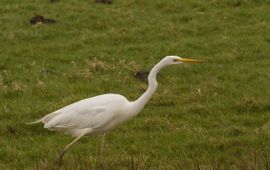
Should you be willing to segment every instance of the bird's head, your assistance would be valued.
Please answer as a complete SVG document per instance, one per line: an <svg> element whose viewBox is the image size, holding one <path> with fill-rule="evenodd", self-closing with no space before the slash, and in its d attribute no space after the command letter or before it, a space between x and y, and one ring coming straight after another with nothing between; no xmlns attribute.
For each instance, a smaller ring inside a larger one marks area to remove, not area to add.
<svg viewBox="0 0 270 170"><path fill-rule="evenodd" d="M166 56L163 60L164 64L168 65L172 65L186 63L201 63L204 61L200 60L192 59L188 58L184 58L177 56Z"/></svg>

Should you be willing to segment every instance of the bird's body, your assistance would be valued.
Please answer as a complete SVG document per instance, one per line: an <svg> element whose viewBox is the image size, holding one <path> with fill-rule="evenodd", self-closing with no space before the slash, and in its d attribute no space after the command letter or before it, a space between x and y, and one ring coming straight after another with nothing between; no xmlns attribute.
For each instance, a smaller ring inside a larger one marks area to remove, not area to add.
<svg viewBox="0 0 270 170"><path fill-rule="evenodd" d="M148 87L145 93L142 94L137 100L133 101L128 101L124 96L117 94L105 94L93 97L76 102L66 106L47 115L42 118L34 123L40 122L44 123L44 127L50 130L55 131L59 131L76 137L76 139L66 146L63 151L60 155L60 161L58 166L59 168L64 154L67 149L76 142L82 137L86 135L93 134L104 134L108 131L116 127L120 124L134 117L143 109L145 105L150 99L156 90L158 83L157 85L156 77L160 70L165 67L169 65L181 64L185 62L192 63L200 63L200 60L187 59L176 56L167 56L154 66L148 76ZM103 154L104 136L103 138L101 148L101 154L100 158L103 166L105 163L102 152Z"/></svg>
<svg viewBox="0 0 270 170"><path fill-rule="evenodd" d="M76 137L85 132L85 135L90 134L100 134L104 133L120 124L125 121L133 117L136 113L132 112L132 102L129 102L124 96L117 94L103 94L90 98L79 101L66 106L49 114L40 120L44 123L44 127L50 130L63 132L70 135Z"/></svg>

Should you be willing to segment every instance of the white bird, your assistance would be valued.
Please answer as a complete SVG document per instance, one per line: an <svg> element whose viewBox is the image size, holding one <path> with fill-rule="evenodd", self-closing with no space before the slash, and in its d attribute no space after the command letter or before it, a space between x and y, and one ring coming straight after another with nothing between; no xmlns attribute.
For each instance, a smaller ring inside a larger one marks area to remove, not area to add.
<svg viewBox="0 0 270 170"><path fill-rule="evenodd" d="M44 123L44 128L53 131L57 131L77 137L64 148L60 155L59 163L57 164L59 169L65 152L65 151L82 137L86 135L95 134L102 134L102 141L99 154L99 157L102 167L106 169L106 165L105 160L103 156L103 152L105 137L105 133L111 130L119 125L124 122L134 117L141 111L157 89L157 85L156 77L159 71L166 66L184 63L201 63L202 61L193 59L183 58L176 56L167 56L154 66L148 76L148 88L137 100L133 101L128 101L124 96L117 94L105 94L85 99L79 101L66 106L47 115L37 121L30 123L31 124L39 123L40 122Z"/></svg>

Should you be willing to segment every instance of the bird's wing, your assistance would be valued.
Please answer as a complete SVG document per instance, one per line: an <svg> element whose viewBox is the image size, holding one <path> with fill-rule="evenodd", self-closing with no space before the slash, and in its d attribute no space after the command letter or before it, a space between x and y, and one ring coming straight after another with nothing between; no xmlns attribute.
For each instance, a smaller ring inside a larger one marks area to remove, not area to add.
<svg viewBox="0 0 270 170"><path fill-rule="evenodd" d="M72 109L67 112L62 112L54 113L57 115L45 124L45 128L51 129L60 128L74 128L78 129L87 128L97 128L102 125L106 123L113 118L113 114L108 112L108 110L106 107L98 106L99 107L89 108L84 108Z"/></svg>
<svg viewBox="0 0 270 170"><path fill-rule="evenodd" d="M53 130L61 131L69 129L78 129L89 128L96 129L101 127L105 125L109 122L113 120L117 116L117 112L123 103L126 99L121 98L116 96L102 97L97 98L92 98L80 101L67 106L52 113L46 116L41 120L45 124L44 127Z"/></svg>

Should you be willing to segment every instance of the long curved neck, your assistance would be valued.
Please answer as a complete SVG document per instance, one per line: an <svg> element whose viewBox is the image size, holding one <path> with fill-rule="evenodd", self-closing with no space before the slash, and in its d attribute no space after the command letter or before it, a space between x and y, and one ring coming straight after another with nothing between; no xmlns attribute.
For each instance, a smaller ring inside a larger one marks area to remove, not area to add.
<svg viewBox="0 0 270 170"><path fill-rule="evenodd" d="M135 108L136 108L137 112L139 112L143 109L145 105L150 99L153 95L157 88L158 84L156 78L157 75L162 68L166 66L165 65L161 60L159 63L154 66L148 76L148 87L146 91L133 103Z"/></svg>

